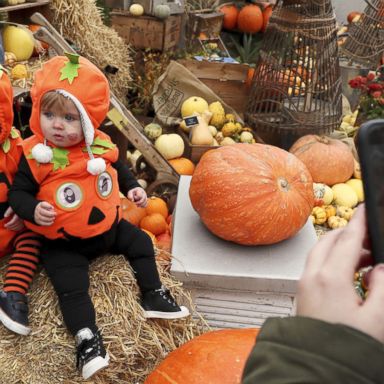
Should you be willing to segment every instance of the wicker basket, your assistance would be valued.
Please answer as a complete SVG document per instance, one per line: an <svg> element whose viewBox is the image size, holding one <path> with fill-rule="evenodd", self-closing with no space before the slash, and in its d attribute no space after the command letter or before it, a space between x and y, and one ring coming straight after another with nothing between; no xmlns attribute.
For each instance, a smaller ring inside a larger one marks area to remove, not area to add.
<svg viewBox="0 0 384 384"><path fill-rule="evenodd" d="M342 54L349 58L351 61L366 65L375 70L379 63L384 50L384 0L365 0L368 4L358 21L351 24L349 28L349 35L344 43L341 47Z"/></svg>
<svg viewBox="0 0 384 384"><path fill-rule="evenodd" d="M339 66L336 30L336 21L330 1L287 0L279 2L272 15L254 75L245 118L265 142L287 149L297 138L306 134L321 134L330 132L339 126L342 112L341 95L341 79ZM317 16L307 16L316 12Z"/></svg>

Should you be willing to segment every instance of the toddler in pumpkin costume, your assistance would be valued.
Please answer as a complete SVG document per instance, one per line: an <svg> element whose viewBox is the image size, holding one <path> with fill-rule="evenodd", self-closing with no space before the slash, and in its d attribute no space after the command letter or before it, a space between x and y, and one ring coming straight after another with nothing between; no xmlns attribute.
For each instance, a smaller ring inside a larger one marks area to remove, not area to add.
<svg viewBox="0 0 384 384"><path fill-rule="evenodd" d="M9 195L11 206L24 220L27 227L44 236L41 260L57 294L66 326L76 339L78 366L85 379L108 364L109 357L103 345L100 333L96 325L94 307L88 292L89 284L88 266L91 260L106 253L123 254L133 269L141 294L141 302L145 317L172 319L189 316L188 308L178 306L168 291L162 287L155 261L153 245L149 236L138 228L121 218L119 189L139 206L146 206L147 195L136 181L126 165L118 161L118 150L107 135L97 129L104 120L109 109L109 88L108 81L98 68L84 58L68 53L68 57L57 56L45 63L35 74L35 80L31 90L32 108L30 127L34 135L24 141L22 158Z"/></svg>
<svg viewBox="0 0 384 384"><path fill-rule="evenodd" d="M13 211L8 202L8 191L14 177L22 151L20 144L22 140L17 130L12 127L13 121L13 90L8 76L0 65L0 258L7 255L11 255L8 265L3 289L0 293L0 321L9 329L21 335L27 335L30 331L28 320L28 304L26 294L39 263L40 245L40 237L29 230L25 231L23 221Z"/></svg>

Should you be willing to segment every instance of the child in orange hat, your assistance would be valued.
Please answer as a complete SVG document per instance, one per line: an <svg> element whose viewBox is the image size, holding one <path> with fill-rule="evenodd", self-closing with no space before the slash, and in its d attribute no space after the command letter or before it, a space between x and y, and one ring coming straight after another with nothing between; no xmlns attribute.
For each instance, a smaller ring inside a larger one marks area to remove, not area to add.
<svg viewBox="0 0 384 384"><path fill-rule="evenodd" d="M103 345L100 333L96 325L94 307L88 292L89 284L88 268L90 260L107 253L123 254L130 263L141 292L141 302L145 317L172 319L189 316L188 308L178 306L168 291L162 287L155 261L153 245L149 236L138 228L121 218L119 189L139 206L145 206L147 201L146 193L136 181L126 165L118 161L118 150L107 135L97 129L104 120L109 109L109 88L107 80L98 68L84 58L68 53L68 57L58 56L45 63L42 69L36 72L31 94L33 107L30 122L30 127L34 135L24 141L22 158L9 195L11 206L24 220L27 227L44 236L43 250L41 259L56 291L67 328L75 337L77 347L78 365L85 380L100 369L108 365L109 357Z"/></svg>
<svg viewBox="0 0 384 384"><path fill-rule="evenodd" d="M8 190L13 180L22 151L20 144L22 141L17 130L12 127L13 119L13 92L10 80L0 65L0 257L11 254L3 289L0 293L0 321L9 329L21 335L27 335L30 331L28 320L28 303L26 295L33 277L36 271L39 260L40 248L40 236L30 231L23 231L24 225L22 220L13 211L8 202Z"/></svg>

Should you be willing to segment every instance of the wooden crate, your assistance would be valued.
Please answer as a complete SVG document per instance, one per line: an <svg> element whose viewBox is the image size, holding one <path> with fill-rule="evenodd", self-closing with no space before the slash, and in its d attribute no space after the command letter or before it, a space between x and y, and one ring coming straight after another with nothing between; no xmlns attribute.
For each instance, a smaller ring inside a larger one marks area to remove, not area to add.
<svg viewBox="0 0 384 384"><path fill-rule="evenodd" d="M185 149L184 150L183 157L186 157L190 159L193 163L197 164L204 153L210 150L215 149L220 147L218 146L198 145L194 145L190 143L188 135L181 129L179 127L177 133L183 138L184 144Z"/></svg>
<svg viewBox="0 0 384 384"><path fill-rule="evenodd" d="M198 13L191 12L188 16L187 33L191 39L196 38L203 34L208 38L215 38L219 37L221 32L224 14L220 12L216 12Z"/></svg>
<svg viewBox="0 0 384 384"><path fill-rule="evenodd" d="M205 84L226 103L236 111L241 116L245 111L249 93L249 88L246 83L248 74L249 66L245 64L224 63L192 60L180 60L178 61L193 73L197 78Z"/></svg>
<svg viewBox="0 0 384 384"><path fill-rule="evenodd" d="M135 17L123 11L115 11L111 13L111 22L112 26L123 39L129 44L135 48L149 48L157 50L164 51L175 48L179 44L181 31L181 15L172 15L165 20L161 20L151 16L145 16Z"/></svg>

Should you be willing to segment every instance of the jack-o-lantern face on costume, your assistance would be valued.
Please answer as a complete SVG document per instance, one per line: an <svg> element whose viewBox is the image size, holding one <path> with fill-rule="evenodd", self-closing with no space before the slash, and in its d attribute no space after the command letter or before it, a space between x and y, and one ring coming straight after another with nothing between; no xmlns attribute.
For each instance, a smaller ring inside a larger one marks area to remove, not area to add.
<svg viewBox="0 0 384 384"><path fill-rule="evenodd" d="M9 79L4 70L0 67L0 257L5 255L10 249L10 244L16 233L3 227L5 223L4 214L9 206L7 200L8 191L17 170L18 163L22 152L21 147L17 145L21 142L20 134L12 127L13 121L13 93L12 86Z"/></svg>
<svg viewBox="0 0 384 384"><path fill-rule="evenodd" d="M72 55L71 57L56 57L48 61L35 75L35 82L31 90L33 106L30 123L31 130L36 135L24 142L23 149L35 180L41 187L35 198L46 201L54 206L56 213L55 222L50 226L38 226L31 223L25 224L31 229L51 239L62 238L90 238L106 231L121 217L117 173L111 164L118 159L118 150L107 135L94 128L99 126L105 118L109 108L109 88L107 80L100 70L86 59ZM49 92L55 92L73 103L78 110L85 139L76 145L60 147L60 141L46 140L41 129L41 99ZM51 154L51 158L40 157L40 152L36 157L34 150L43 146ZM89 164L95 160L104 166L92 170Z"/></svg>

